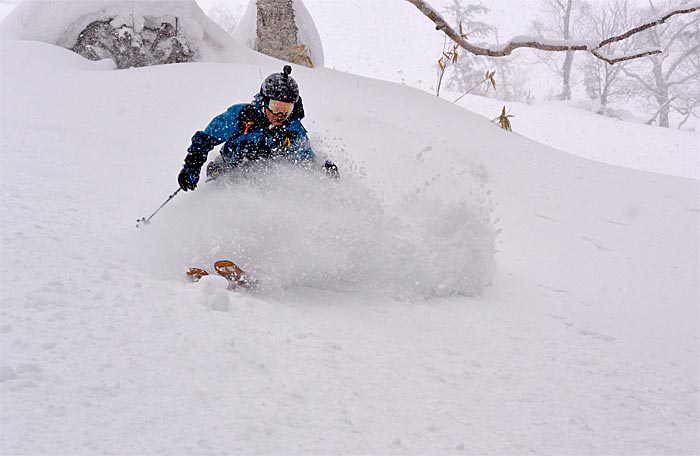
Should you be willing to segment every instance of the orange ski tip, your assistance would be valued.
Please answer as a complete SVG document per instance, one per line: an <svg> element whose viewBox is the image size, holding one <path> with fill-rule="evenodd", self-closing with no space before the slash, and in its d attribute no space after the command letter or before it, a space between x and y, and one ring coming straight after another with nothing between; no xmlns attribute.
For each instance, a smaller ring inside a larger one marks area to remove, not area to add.
<svg viewBox="0 0 700 456"><path fill-rule="evenodd" d="M209 275L209 273L205 270L198 268L189 268L186 272L187 276L189 277L191 281L196 282L197 282L203 277Z"/></svg>
<svg viewBox="0 0 700 456"><path fill-rule="evenodd" d="M221 260L216 262L215 262L214 266L216 271L218 274L231 280L238 280L245 275L245 272L233 262L228 260Z"/></svg>

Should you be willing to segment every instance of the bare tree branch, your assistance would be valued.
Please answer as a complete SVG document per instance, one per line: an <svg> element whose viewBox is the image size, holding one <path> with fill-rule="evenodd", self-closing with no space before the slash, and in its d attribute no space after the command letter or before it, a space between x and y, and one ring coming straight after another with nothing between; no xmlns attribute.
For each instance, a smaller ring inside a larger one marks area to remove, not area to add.
<svg viewBox="0 0 700 456"><path fill-rule="evenodd" d="M694 27L700 21L700 17L696 17L695 19L687 22L678 27L678 29L673 32L672 35L666 38L665 41L675 41L680 36L686 33L686 29Z"/></svg>
<svg viewBox="0 0 700 456"><path fill-rule="evenodd" d="M608 38L600 42L596 49L616 41L621 41L627 39L633 35L653 27L663 24L670 18L676 15L683 14L688 14L700 10L700 2L696 2L696 4L680 9L671 10L658 19L652 20L634 28L622 34Z"/></svg>
<svg viewBox="0 0 700 456"><path fill-rule="evenodd" d="M668 78L673 74L678 66L683 63L685 59L694 54L700 51L700 44L696 44L696 45L682 53L672 65L667 69L666 74Z"/></svg>
<svg viewBox="0 0 700 456"><path fill-rule="evenodd" d="M671 98L670 98L664 103L659 108L655 113L646 123L646 125L651 125L658 117L664 108L664 107L668 105L672 102L678 97L675 96Z"/></svg>
<svg viewBox="0 0 700 456"><path fill-rule="evenodd" d="M601 53L596 49L594 49L589 51L591 54L599 59L604 61L609 64L613 64L624 61L627 61L639 58L653 55L660 54L662 51L658 49L652 49L635 54L625 56L616 58L610 58Z"/></svg>
<svg viewBox="0 0 700 456"><path fill-rule="evenodd" d="M444 33L466 50L472 54L493 57L501 57L509 55L517 48L533 48L538 50L555 52L560 51L586 51L598 58L610 64L635 59L642 57L662 53L659 49L648 50L632 55L610 59L598 50L602 47L611 43L627 39L633 35L666 22L671 17L681 14L688 14L700 10L700 1L696 1L680 9L671 10L660 17L649 21L620 35L614 36L601 41L584 41L564 40L550 41L527 37L514 38L504 45L500 45L484 47L472 45L450 26L446 22L443 17L424 0L406 0L417 8L436 25L436 29Z"/></svg>
<svg viewBox="0 0 700 456"><path fill-rule="evenodd" d="M622 67L622 71L626 76L636 80L643 88L649 92L653 93L656 89L637 74L626 69L626 68Z"/></svg>
<svg viewBox="0 0 700 456"><path fill-rule="evenodd" d="M690 81L694 79L698 79L698 75L696 74L689 74L687 75L681 79L675 80L669 80L668 85L670 87L679 85L683 85Z"/></svg>

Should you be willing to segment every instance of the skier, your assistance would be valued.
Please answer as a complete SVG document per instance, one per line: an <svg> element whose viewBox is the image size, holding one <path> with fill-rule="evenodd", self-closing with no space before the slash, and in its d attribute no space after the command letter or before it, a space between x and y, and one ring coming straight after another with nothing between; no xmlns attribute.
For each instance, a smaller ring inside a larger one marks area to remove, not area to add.
<svg viewBox="0 0 700 456"><path fill-rule="evenodd" d="M232 106L224 113L214 118L204 131L197 131L193 137L178 178L179 187L185 191L195 189L199 180L201 168L206 161L208 153L217 145L224 143L219 156L207 166L207 177L213 178L240 168L247 163L268 160L284 159L296 164L307 165L314 163L315 159L306 131L301 122L304 116L304 110L297 83L290 75L292 70L289 65L285 65L282 72L269 75L263 82L259 92L249 104L237 104ZM338 167L329 160L324 163L324 171L332 177L338 178Z"/></svg>

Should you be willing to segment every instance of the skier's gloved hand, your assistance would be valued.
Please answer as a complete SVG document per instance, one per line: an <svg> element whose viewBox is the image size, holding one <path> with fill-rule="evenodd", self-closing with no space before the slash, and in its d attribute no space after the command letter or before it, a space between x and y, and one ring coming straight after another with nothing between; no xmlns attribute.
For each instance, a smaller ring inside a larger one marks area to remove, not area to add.
<svg viewBox="0 0 700 456"><path fill-rule="evenodd" d="M181 171L178 176L178 182L181 189L185 191L191 190L195 189L199 180L199 175L200 171L198 169L185 166Z"/></svg>
<svg viewBox="0 0 700 456"><path fill-rule="evenodd" d="M334 179L339 179L339 174L338 167L330 160L326 160L324 164L324 170L326 174L330 177Z"/></svg>

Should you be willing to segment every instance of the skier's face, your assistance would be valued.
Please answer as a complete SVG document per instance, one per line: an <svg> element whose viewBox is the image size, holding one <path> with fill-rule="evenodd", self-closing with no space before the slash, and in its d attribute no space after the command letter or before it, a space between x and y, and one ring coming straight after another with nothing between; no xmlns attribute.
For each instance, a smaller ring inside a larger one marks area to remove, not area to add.
<svg viewBox="0 0 700 456"><path fill-rule="evenodd" d="M273 126L278 126L284 123L288 118L292 111L294 107L294 103L288 103L276 100L270 100L264 110L267 118Z"/></svg>

